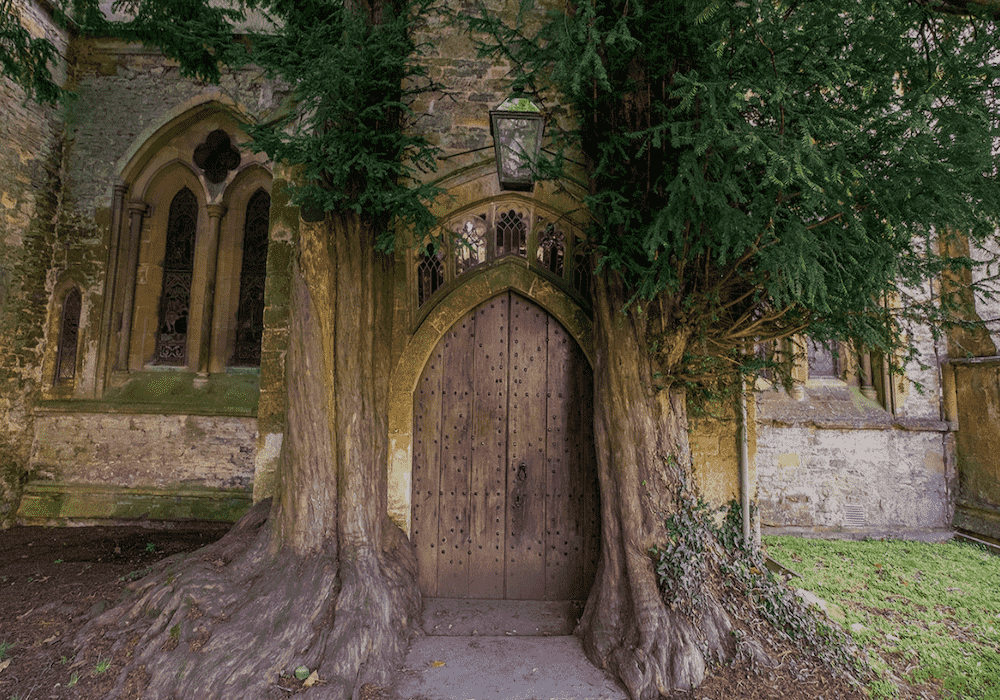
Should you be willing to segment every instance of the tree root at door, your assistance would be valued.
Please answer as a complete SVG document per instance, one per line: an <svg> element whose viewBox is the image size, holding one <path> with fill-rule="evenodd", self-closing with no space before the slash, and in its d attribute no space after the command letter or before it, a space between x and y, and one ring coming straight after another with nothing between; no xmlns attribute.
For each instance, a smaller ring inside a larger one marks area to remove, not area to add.
<svg viewBox="0 0 1000 700"><path fill-rule="evenodd" d="M777 668L779 655L795 654L791 662L800 668L825 667L852 685L872 672L856 647L838 627L808 608L791 590L768 574L762 550L754 542L743 543L738 504L732 503L724 525L716 525L709 507L678 497L683 506L668 521L669 540L647 552L625 552L625 561L616 561L614 555L603 561L577 633L590 660L615 675L625 686L633 700L649 700L699 686L711 672L711 665L743 660L759 672ZM612 571L625 571L625 575L611 576Z"/></svg>
<svg viewBox="0 0 1000 700"><path fill-rule="evenodd" d="M311 700L352 698L365 684L385 685L401 664L411 633L419 623L419 602L412 549L399 528L386 528L388 540L377 553L361 548L348 553L343 545L337 559L323 554L295 555L286 548L274 553L269 550L269 500L255 506L222 540L190 554L171 557L157 564L149 575L132 585L132 595L90 622L79 634L75 644L82 654L92 647L107 649L108 658L122 660L110 698L121 697L141 688L142 698L169 700L176 698L263 700L287 696L281 685L289 686L296 667L315 671L318 680L297 695Z"/></svg>

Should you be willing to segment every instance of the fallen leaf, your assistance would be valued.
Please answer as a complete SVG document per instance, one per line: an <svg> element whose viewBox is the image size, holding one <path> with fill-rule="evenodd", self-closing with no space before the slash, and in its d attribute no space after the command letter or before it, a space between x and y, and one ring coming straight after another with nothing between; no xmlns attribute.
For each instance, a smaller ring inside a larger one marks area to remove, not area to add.
<svg viewBox="0 0 1000 700"><path fill-rule="evenodd" d="M54 641L58 638L58 634L51 636L40 643L45 644L46 644L50 643Z"/></svg>
<svg viewBox="0 0 1000 700"><path fill-rule="evenodd" d="M0 663L0 673L10 665L11 661L12 660L8 659Z"/></svg>
<svg viewBox="0 0 1000 700"><path fill-rule="evenodd" d="M318 671L314 670L306 679L303 683L303 687L310 687L316 684L319 680Z"/></svg>
<svg viewBox="0 0 1000 700"><path fill-rule="evenodd" d="M447 663L443 661L432 661L431 666L431 667L436 668L444 667Z"/></svg>

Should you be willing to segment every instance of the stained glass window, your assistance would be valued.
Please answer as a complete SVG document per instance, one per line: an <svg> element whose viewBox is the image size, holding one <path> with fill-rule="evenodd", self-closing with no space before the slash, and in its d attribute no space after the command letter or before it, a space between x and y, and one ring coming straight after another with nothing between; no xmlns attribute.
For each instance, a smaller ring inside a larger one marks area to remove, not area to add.
<svg viewBox="0 0 1000 700"><path fill-rule="evenodd" d="M486 262L487 234L487 226L484 215L480 216L475 216L462 220L459 226L454 231L455 235L453 245L455 250L456 274L461 274L481 264Z"/></svg>
<svg viewBox="0 0 1000 700"><path fill-rule="evenodd" d="M198 213L198 201L193 192L185 187L177 193L171 202L169 211L166 238L166 249L163 268L163 283L160 304L159 323L154 362L164 365L182 365L186 362L194 250Z"/></svg>
<svg viewBox="0 0 1000 700"><path fill-rule="evenodd" d="M270 196L263 190L258 190L250 199L247 206L244 229L242 266L240 280L240 292L237 319L236 342L233 365L242 366L260 366L263 328L264 298L268 244L268 225L270 206Z"/></svg>
<svg viewBox="0 0 1000 700"><path fill-rule="evenodd" d="M572 271L574 287L579 294L586 298L590 296L592 276L589 258L585 250L577 249L573 256L573 267Z"/></svg>
<svg viewBox="0 0 1000 700"><path fill-rule="evenodd" d="M75 375L81 308L81 294L78 288L73 287L64 299L60 326L60 331L56 361L55 378L56 383L65 383L73 380Z"/></svg>
<svg viewBox="0 0 1000 700"><path fill-rule="evenodd" d="M564 266L564 232L549 223L539 232L536 255L537 261L543 267L559 277L563 276Z"/></svg>

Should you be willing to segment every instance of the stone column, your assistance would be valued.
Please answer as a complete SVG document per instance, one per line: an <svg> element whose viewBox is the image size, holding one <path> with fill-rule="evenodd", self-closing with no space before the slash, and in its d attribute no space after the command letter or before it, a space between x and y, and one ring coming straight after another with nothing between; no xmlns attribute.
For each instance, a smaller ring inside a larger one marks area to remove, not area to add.
<svg viewBox="0 0 1000 700"><path fill-rule="evenodd" d="M120 314L120 327L119 350L114 368L123 371L129 371L129 359L132 321L134 314L134 305L139 254L143 217L149 212L149 205L142 201L134 200L128 203L129 229L129 236L126 262L122 277L123 281L123 297Z"/></svg>
<svg viewBox="0 0 1000 700"><path fill-rule="evenodd" d="M871 354L868 350L861 353L861 363L860 382L862 394L868 398L875 400L877 399L877 391L874 385L871 358Z"/></svg>
<svg viewBox="0 0 1000 700"><path fill-rule="evenodd" d="M121 244L123 216L125 207L125 198L129 186L124 183L117 183L114 188L109 236L109 250L105 272L102 312L94 392L97 399L103 394L107 378L107 369L112 359L110 355L114 335L118 328L112 325L114 310L120 301L119 297L122 285L120 278L123 266L121 258Z"/></svg>
<svg viewBox="0 0 1000 700"><path fill-rule="evenodd" d="M212 350L212 332L216 300L215 291L219 265L219 257L218 252L222 217L226 214L227 208L221 204L210 204L205 207L209 217L209 236L204 251L207 259L205 284L204 301L196 383L203 386L209 376Z"/></svg>

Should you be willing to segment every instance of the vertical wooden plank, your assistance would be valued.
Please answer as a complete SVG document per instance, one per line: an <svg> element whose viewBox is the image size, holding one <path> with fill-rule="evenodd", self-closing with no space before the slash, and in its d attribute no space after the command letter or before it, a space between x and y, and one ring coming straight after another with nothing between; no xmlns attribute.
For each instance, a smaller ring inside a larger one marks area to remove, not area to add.
<svg viewBox="0 0 1000 700"><path fill-rule="evenodd" d="M516 295L511 296L510 329L511 333L507 488L506 598L543 600L545 583L544 535L545 521L545 425L546 405L545 388L547 357L547 328L548 314L539 307Z"/></svg>
<svg viewBox="0 0 1000 700"><path fill-rule="evenodd" d="M422 595L432 597L437 595L438 524L439 520L441 384L443 365L443 355L440 346L434 350L420 379L414 394L413 445L412 524L413 539L418 561L418 581Z"/></svg>
<svg viewBox="0 0 1000 700"><path fill-rule="evenodd" d="M470 569L470 597L499 599L504 597L504 548L507 448L507 418L509 318L510 294L504 294L477 306L475 320L476 329L473 366L473 417L471 526L472 542Z"/></svg>
<svg viewBox="0 0 1000 700"><path fill-rule="evenodd" d="M547 465L545 550L546 556L546 579L545 598L556 600L578 600L586 597L590 587L584 579L584 541L583 484L578 452L580 403L579 388L575 380L580 368L573 365L581 359L573 351L576 344L558 322L550 318L548 329L547 414L546 432L547 436L546 461Z"/></svg>
<svg viewBox="0 0 1000 700"><path fill-rule="evenodd" d="M444 372L442 376L440 515L438 534L438 567L437 594L442 597L469 597L470 510L472 415L472 364L474 341L474 311L467 314L449 330L442 342Z"/></svg>

